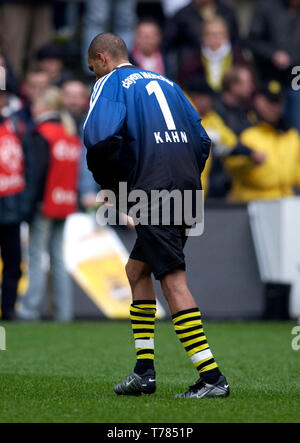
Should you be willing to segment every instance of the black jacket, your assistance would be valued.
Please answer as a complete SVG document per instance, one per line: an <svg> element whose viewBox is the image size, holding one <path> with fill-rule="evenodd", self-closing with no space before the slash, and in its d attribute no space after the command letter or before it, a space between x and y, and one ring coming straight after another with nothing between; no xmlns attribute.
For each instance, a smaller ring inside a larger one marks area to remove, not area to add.
<svg viewBox="0 0 300 443"><path fill-rule="evenodd" d="M254 56L260 76L263 80L272 79L276 79L287 84L291 82L291 70L293 66L300 65L300 7L293 14L288 7L288 0L264 0L259 2L255 10L251 24L248 42L248 46L251 50ZM275 67L272 60L274 53L280 50L287 52L291 58L291 64L286 70L280 70Z"/></svg>
<svg viewBox="0 0 300 443"><path fill-rule="evenodd" d="M35 4L36 2L36 0L0 0L0 4ZM56 0L39 0L39 3L47 3L52 4L58 1Z"/></svg>
<svg viewBox="0 0 300 443"><path fill-rule="evenodd" d="M216 112L220 115L226 124L236 135L240 135L243 131L252 126L252 119L251 121L252 114L251 110L248 110L242 106L238 106L234 107L233 106L229 106L223 101L222 96L217 98L215 104L215 108Z"/></svg>
<svg viewBox="0 0 300 443"><path fill-rule="evenodd" d="M32 209L33 200L35 191L34 172L34 161L31 150L23 142L23 149L25 161L25 175L26 187L24 192L0 198L0 225L8 225L20 223L20 222L25 220L29 220ZM3 120L0 120L0 124L2 124Z"/></svg>

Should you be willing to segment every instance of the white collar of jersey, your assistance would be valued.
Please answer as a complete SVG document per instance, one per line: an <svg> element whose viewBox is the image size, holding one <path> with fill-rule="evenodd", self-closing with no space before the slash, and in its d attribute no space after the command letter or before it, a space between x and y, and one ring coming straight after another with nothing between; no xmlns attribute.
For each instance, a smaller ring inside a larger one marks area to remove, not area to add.
<svg viewBox="0 0 300 443"><path fill-rule="evenodd" d="M94 88L94 92L96 89L98 84L100 84L103 79L108 75L110 74L107 74L98 79L94 85L93 90ZM121 67L129 65L132 66L132 63L128 62L127 63L123 63L117 66L114 70L118 68L122 68Z"/></svg>
<svg viewBox="0 0 300 443"><path fill-rule="evenodd" d="M117 66L116 68L122 68L120 67L131 65L131 66L133 65L129 62L125 63L123 63Z"/></svg>

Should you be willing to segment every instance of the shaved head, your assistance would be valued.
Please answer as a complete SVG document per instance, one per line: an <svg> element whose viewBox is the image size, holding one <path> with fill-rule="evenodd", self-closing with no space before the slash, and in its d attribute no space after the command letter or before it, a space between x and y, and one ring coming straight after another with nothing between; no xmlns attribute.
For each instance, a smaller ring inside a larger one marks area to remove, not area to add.
<svg viewBox="0 0 300 443"><path fill-rule="evenodd" d="M89 47L88 54L89 58L95 59L98 53L107 53L113 60L128 59L128 51L125 43L122 38L112 33L103 33L97 35L92 41Z"/></svg>
<svg viewBox="0 0 300 443"><path fill-rule="evenodd" d="M125 63L129 63L128 58L128 51L125 42L118 36L114 34L110 33L103 33L97 35L92 41L89 48L88 53L88 62L89 68L96 76L97 80L103 76L107 74L113 70L119 65Z"/></svg>

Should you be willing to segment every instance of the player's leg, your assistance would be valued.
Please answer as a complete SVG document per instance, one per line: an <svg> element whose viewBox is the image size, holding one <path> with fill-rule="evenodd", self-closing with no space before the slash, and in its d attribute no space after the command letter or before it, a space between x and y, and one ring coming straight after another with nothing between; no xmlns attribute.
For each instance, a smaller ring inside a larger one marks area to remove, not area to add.
<svg viewBox="0 0 300 443"><path fill-rule="evenodd" d="M154 359L154 336L156 305L156 298L151 277L151 271L148 265L142 261L130 258L126 266L126 272L132 291L132 303L130 307L130 316L135 344L137 361L133 372L123 381L114 387L115 392L120 395L140 395L141 393L150 394L154 392L156 387L155 382Z"/></svg>
<svg viewBox="0 0 300 443"><path fill-rule="evenodd" d="M52 225L51 234L49 240L49 246L50 260L52 272L53 282L54 317L54 320L61 322L68 322L72 321L74 313L73 306L73 299L72 280L65 266L63 250L63 242L65 222L64 220L53 220Z"/></svg>
<svg viewBox="0 0 300 443"><path fill-rule="evenodd" d="M45 255L48 251L49 238L51 231L51 219L44 217L40 214L36 214L32 221L30 228L29 259L29 285L28 290L24 296L20 300L18 314L17 312L19 318L25 320L38 320L40 317L40 307L42 300L46 293L46 282L47 272L44 268L44 259Z"/></svg>
<svg viewBox="0 0 300 443"><path fill-rule="evenodd" d="M156 298L151 277L151 271L148 265L144 262L130 258L126 266L126 271L132 292L132 303L130 307L130 315L135 343L137 357L137 361L134 372L140 375L144 373L149 369L154 370L154 333L156 309Z"/></svg>
<svg viewBox="0 0 300 443"><path fill-rule="evenodd" d="M163 277L160 282L162 287L163 293L168 303L170 310L171 315L177 314L179 312L183 310L197 308L196 303L188 287L185 271L181 269L177 269L170 272Z"/></svg>
<svg viewBox="0 0 300 443"><path fill-rule="evenodd" d="M203 327L201 318L201 314L189 289L187 283L185 271L181 269L176 269L161 278L161 284L164 295L168 302L176 334L187 352L199 374L200 378L185 394L179 394L180 397L204 397L227 396L230 392L225 378L221 373L215 361L206 338Z"/></svg>
<svg viewBox="0 0 300 443"><path fill-rule="evenodd" d="M133 302L137 300L150 300L156 303L156 296L153 285L151 277L151 271L149 267L145 262L135 259L129 258L125 268L127 277L131 288Z"/></svg>

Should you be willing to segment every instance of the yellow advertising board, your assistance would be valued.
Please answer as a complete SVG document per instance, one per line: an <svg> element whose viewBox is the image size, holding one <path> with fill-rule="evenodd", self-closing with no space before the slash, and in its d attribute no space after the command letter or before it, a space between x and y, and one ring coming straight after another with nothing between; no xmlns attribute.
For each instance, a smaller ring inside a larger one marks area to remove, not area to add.
<svg viewBox="0 0 300 443"><path fill-rule="evenodd" d="M116 319L129 319L129 307L131 303L131 292L125 271L125 265L130 255L114 230L110 226L100 227L96 226L92 215L80 214L76 214L69 217L66 223L64 249L65 247L65 261L68 270L78 285L102 312L106 317ZM165 311L159 302L157 308L157 317L162 319L165 315Z"/></svg>

